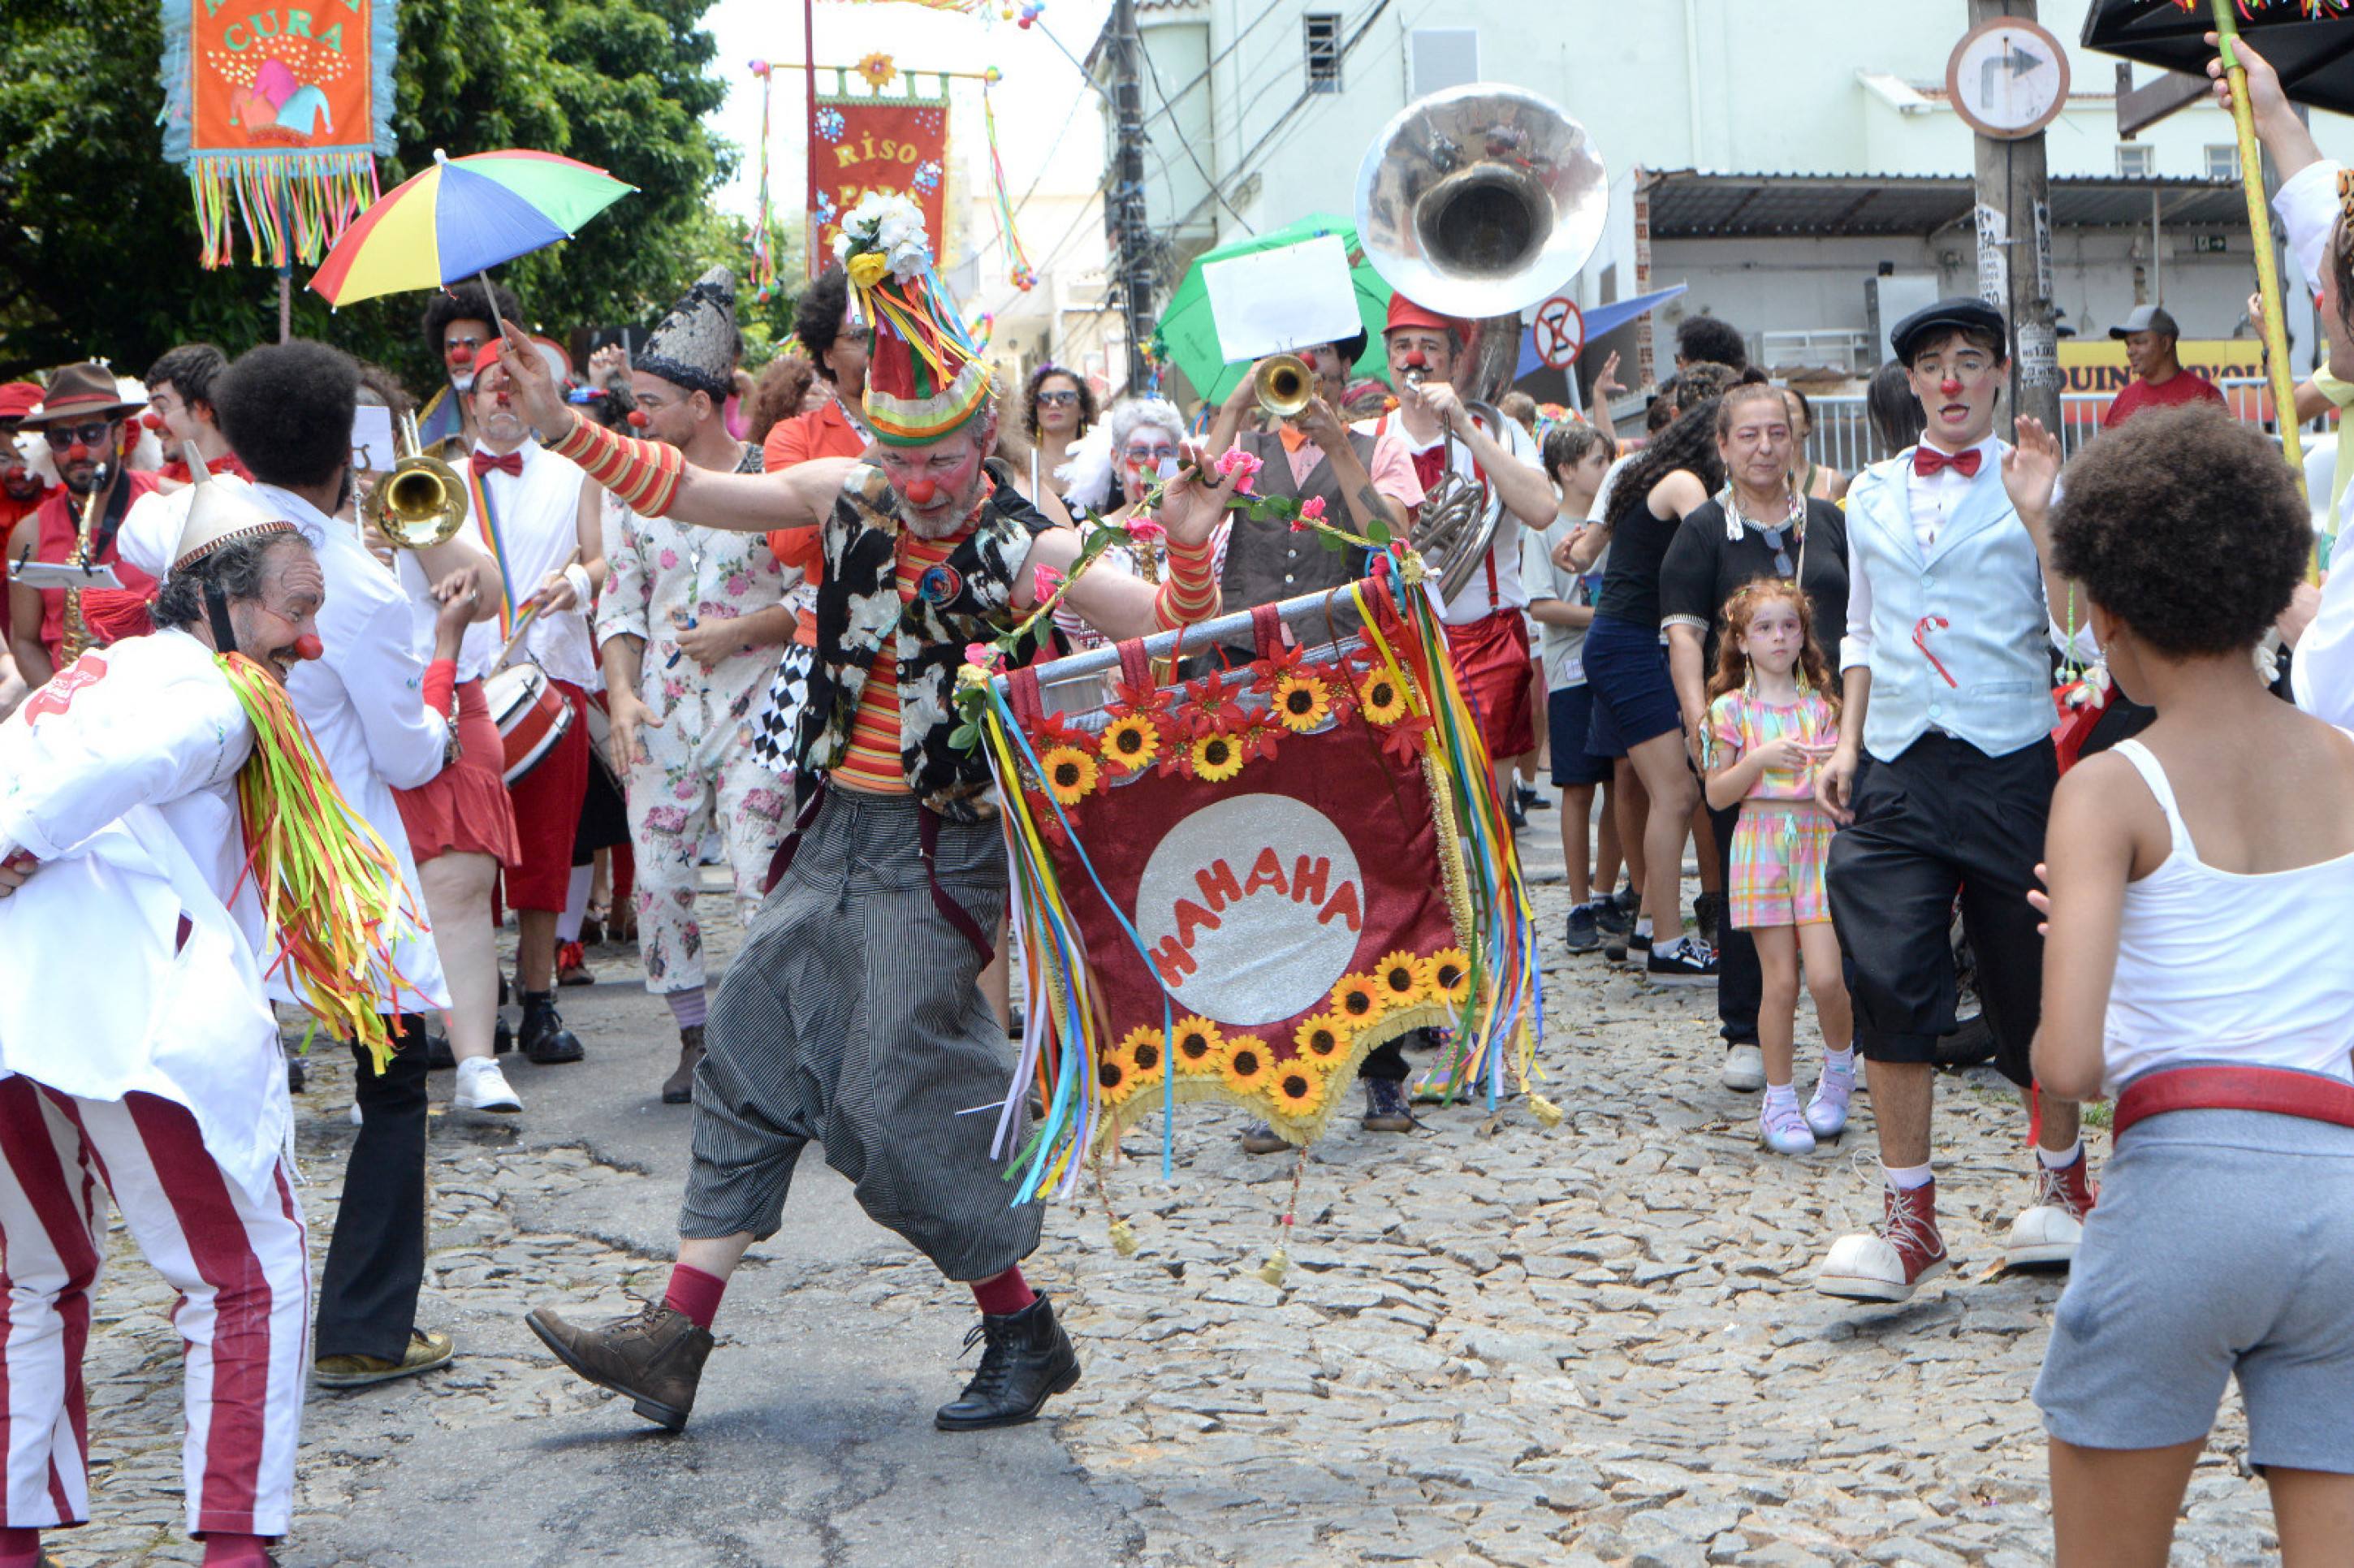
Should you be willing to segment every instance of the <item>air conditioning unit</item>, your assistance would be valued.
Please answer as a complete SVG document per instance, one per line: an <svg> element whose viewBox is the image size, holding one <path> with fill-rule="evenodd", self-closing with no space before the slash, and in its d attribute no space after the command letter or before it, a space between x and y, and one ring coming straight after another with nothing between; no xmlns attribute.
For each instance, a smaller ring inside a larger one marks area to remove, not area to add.
<svg viewBox="0 0 2354 1568"><path fill-rule="evenodd" d="M1889 340L1890 330L1907 316L1935 302L1942 296L1937 276L1931 273L1884 273L1865 278L1866 313L1873 366L1882 363L1893 355Z"/></svg>

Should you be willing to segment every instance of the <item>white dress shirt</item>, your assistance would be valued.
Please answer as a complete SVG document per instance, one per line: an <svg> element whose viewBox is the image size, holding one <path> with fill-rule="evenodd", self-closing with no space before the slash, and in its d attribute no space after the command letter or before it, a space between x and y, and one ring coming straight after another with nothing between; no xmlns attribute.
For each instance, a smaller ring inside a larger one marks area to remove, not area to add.
<svg viewBox="0 0 2354 1568"><path fill-rule="evenodd" d="M349 526L291 493L265 484L255 486L257 499L270 511L294 523L314 546L327 588L317 620L323 656L297 664L286 683L295 707L312 732L339 790L394 854L409 907L425 918L421 886L393 789L415 788L431 779L442 768L449 731L445 715L426 711L422 695L424 663L414 649L411 601L392 575L359 544ZM394 964L404 983L383 1000L387 1012L421 1012L449 1005L441 969L430 936L419 933L395 945ZM292 994L272 981L272 994L290 1001Z"/></svg>
<svg viewBox="0 0 2354 1568"><path fill-rule="evenodd" d="M2295 646L2291 682L2296 701L2302 710L2339 726L2354 726L2354 561L2338 562L2333 552L2333 569L2322 587L2318 611ZM2337 194L2339 164L2321 159L2284 182L2273 203L2285 228L2289 250L2297 258L2309 287L2318 288L2318 274L2341 209ZM2349 486L2336 524L2339 539L2349 538L2349 517L2354 517L2354 486Z"/></svg>
<svg viewBox="0 0 2354 1568"><path fill-rule="evenodd" d="M183 630L165 630L98 650L0 723L0 845L24 847L44 863L17 893L0 901L0 1068L75 1097L115 1101L133 1092L161 1095L193 1114L207 1150L249 1198L269 1200L292 1115L275 1021L264 999L263 916L245 863L236 777L253 748L253 729L209 648Z"/></svg>
<svg viewBox="0 0 2354 1568"><path fill-rule="evenodd" d="M527 440L519 450L525 466L519 476L493 470L480 482L496 523L494 540L470 514L471 524L505 577L509 597L518 616L549 574L558 571L579 547L579 508L585 475L577 465L543 449L535 440ZM590 690L599 689L599 673L587 617L591 606L585 602L571 609L536 616L525 634L524 651L553 678Z"/></svg>

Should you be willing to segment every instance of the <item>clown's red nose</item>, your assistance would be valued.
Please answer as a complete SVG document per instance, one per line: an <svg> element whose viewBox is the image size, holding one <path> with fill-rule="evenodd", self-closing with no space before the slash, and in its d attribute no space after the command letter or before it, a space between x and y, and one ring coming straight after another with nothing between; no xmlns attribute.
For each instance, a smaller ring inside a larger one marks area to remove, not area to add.
<svg viewBox="0 0 2354 1568"><path fill-rule="evenodd" d="M305 661L315 661L323 656L323 647L322 641L315 634L306 633L298 636L293 644L294 652L299 659Z"/></svg>
<svg viewBox="0 0 2354 1568"><path fill-rule="evenodd" d="M1405 359L1405 367L1414 369L1427 368L1427 359L1423 351L1416 349L1410 351Z"/></svg>
<svg viewBox="0 0 2354 1568"><path fill-rule="evenodd" d="M166 429L165 421L161 415L151 410L142 415L141 422L143 427L151 431L161 432Z"/></svg>
<svg viewBox="0 0 2354 1568"><path fill-rule="evenodd" d="M1941 392L1947 397L1958 396L1963 388L1958 379L1948 378L1941 384Z"/></svg>
<svg viewBox="0 0 2354 1568"><path fill-rule="evenodd" d="M904 493L907 500L919 507L928 507L936 500L939 489L935 482L928 478L920 478L909 482L905 488Z"/></svg>
<svg viewBox="0 0 2354 1568"><path fill-rule="evenodd" d="M634 429L644 429L650 422L648 416L643 409L632 408L627 412L626 422Z"/></svg>
<svg viewBox="0 0 2354 1568"><path fill-rule="evenodd" d="M461 367L471 365L474 358L474 349L471 344L461 341L449 346L445 357L450 366Z"/></svg>
<svg viewBox="0 0 2354 1568"><path fill-rule="evenodd" d="M87 461L90 456L90 450L86 444L77 441L69 446L65 454L68 462L78 463Z"/></svg>

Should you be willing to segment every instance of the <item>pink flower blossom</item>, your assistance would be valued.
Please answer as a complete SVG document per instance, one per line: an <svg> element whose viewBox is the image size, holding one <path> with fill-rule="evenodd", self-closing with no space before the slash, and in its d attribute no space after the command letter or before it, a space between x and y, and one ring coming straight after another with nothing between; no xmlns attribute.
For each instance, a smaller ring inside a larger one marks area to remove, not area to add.
<svg viewBox="0 0 2354 1568"><path fill-rule="evenodd" d="M1251 495L1256 478L1263 466L1263 460L1237 446L1229 450L1215 461L1214 471L1221 479L1232 476L1236 478L1235 493L1241 495Z"/></svg>
<svg viewBox="0 0 2354 1568"><path fill-rule="evenodd" d="M1152 543L1166 539L1166 529L1156 521L1147 517L1136 517L1127 521L1126 527L1131 539L1139 543Z"/></svg>
<svg viewBox="0 0 2354 1568"><path fill-rule="evenodd" d="M658 558L660 567L665 570L674 569L678 563L678 557L675 551L668 548L662 551Z"/></svg>
<svg viewBox="0 0 2354 1568"><path fill-rule="evenodd" d="M1034 591L1036 599L1042 601L1051 597L1065 580L1065 574L1053 567L1041 564L1034 569Z"/></svg>
<svg viewBox="0 0 2354 1568"><path fill-rule="evenodd" d="M1002 669L1003 652L992 644L975 641L968 643L964 650L963 663L993 673Z"/></svg>
<svg viewBox="0 0 2354 1568"><path fill-rule="evenodd" d="M1321 521L1326 512L1326 502L1322 496L1310 496L1300 505L1299 515L1302 519L1312 523Z"/></svg>

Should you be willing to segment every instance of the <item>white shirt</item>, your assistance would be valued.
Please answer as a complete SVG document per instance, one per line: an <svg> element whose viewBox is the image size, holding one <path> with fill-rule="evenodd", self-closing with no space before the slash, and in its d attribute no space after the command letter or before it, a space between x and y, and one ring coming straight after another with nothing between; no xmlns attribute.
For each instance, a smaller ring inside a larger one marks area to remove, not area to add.
<svg viewBox="0 0 2354 1568"><path fill-rule="evenodd" d="M0 843L26 848L44 863L20 891L0 901L0 1067L75 1097L115 1101L133 1092L154 1093L187 1108L222 1169L257 1202L270 1197L291 1117L275 1020L263 996L262 911L243 867L243 833L234 779L253 748L253 728L208 647L185 632L169 630L95 651L0 723Z"/></svg>
<svg viewBox="0 0 2354 1568"><path fill-rule="evenodd" d="M2140 741L2128 738L2113 748L2134 764L2166 815L2172 842L2168 857L2147 875L2126 885L2119 922L2116 962L2105 1019L2104 1093L2153 1068L2200 1060L2295 1069L2354 1081L2354 971L2341 962L2315 962L2315 948L2297 932L2333 940L2354 921L2354 855L2274 873L2245 874L2216 871L2200 859L2162 766Z"/></svg>
<svg viewBox="0 0 2354 1568"><path fill-rule="evenodd" d="M255 496L270 511L294 523L313 544L326 578L326 593L317 619L323 657L297 664L286 683L295 707L309 726L339 790L394 854L408 907L425 918L421 885L393 789L418 788L442 768L449 731L445 715L426 712L422 695L424 663L414 650L412 602L391 574L357 542L349 526L288 492L257 484ZM440 962L430 937L419 932L395 944L395 968L407 983L383 998L387 1012L421 1012L449 1005ZM273 980L272 994L290 1001L293 994Z"/></svg>
<svg viewBox="0 0 2354 1568"><path fill-rule="evenodd" d="M2304 711L2340 726L2354 726L2354 563L2338 562L2332 555L2335 568L2322 586L2318 611L2295 646L2291 682L2296 701ZM2318 288L2318 271L2340 211L2337 190L2340 164L2321 159L2282 184L2274 205L2284 224L2289 250L2297 257L2309 286ZM2354 486L2349 486L2337 522L2339 539L2349 539L2348 520L2354 515Z"/></svg>
<svg viewBox="0 0 2354 1568"><path fill-rule="evenodd" d="M495 537L470 510L470 524L499 566L517 615L549 575L560 569L579 547L579 509L585 475L576 464L547 451L533 440L518 450L525 464L520 476L493 471L483 475L480 485L492 511ZM599 675L585 605L535 617L526 631L523 651L554 679L592 690L598 688Z"/></svg>
<svg viewBox="0 0 2354 1568"><path fill-rule="evenodd" d="M1925 555L1934 546L1947 520L1976 481L1949 464L1934 475L1924 476L1915 469L1909 450L1895 460L1905 463L1906 494L1914 535ZM1869 665L1874 645L1871 627L1873 602L1870 574L1859 569L1850 572L1846 630L1840 644L1840 672ZM2074 630L2073 641L2055 618L2048 622L2052 646L2087 664L2099 656L2087 617ZM1981 473L1990 465L1999 471L2004 443L1992 434L1972 450L1981 452ZM1943 451L1925 437L1921 444Z"/></svg>
<svg viewBox="0 0 2354 1568"><path fill-rule="evenodd" d="M430 663L437 641L440 603L431 597L431 585L415 552L404 549L394 551L394 567L400 588L409 600L411 618L411 648L421 663ZM482 679L501 648L497 620L495 617L469 624L463 631L456 664L460 683ZM496 592L496 585L484 582L485 594Z"/></svg>
<svg viewBox="0 0 2354 1568"><path fill-rule="evenodd" d="M1508 533L1522 526L1483 474L1467 442L1458 439L1453 447L1451 469L1467 482L1487 488L1489 507L1502 511L1485 564L1443 608L1441 620L1448 625L1463 625L1487 619L1500 610L1523 609L1530 600L1522 575L1522 542ZM1474 414L1475 423L1514 457L1534 466L1538 459L1532 441L1515 420L1504 419L1500 432ZM1401 418L1393 427L1412 457L1441 446L1447 439L1443 431L1428 441L1417 444Z"/></svg>

